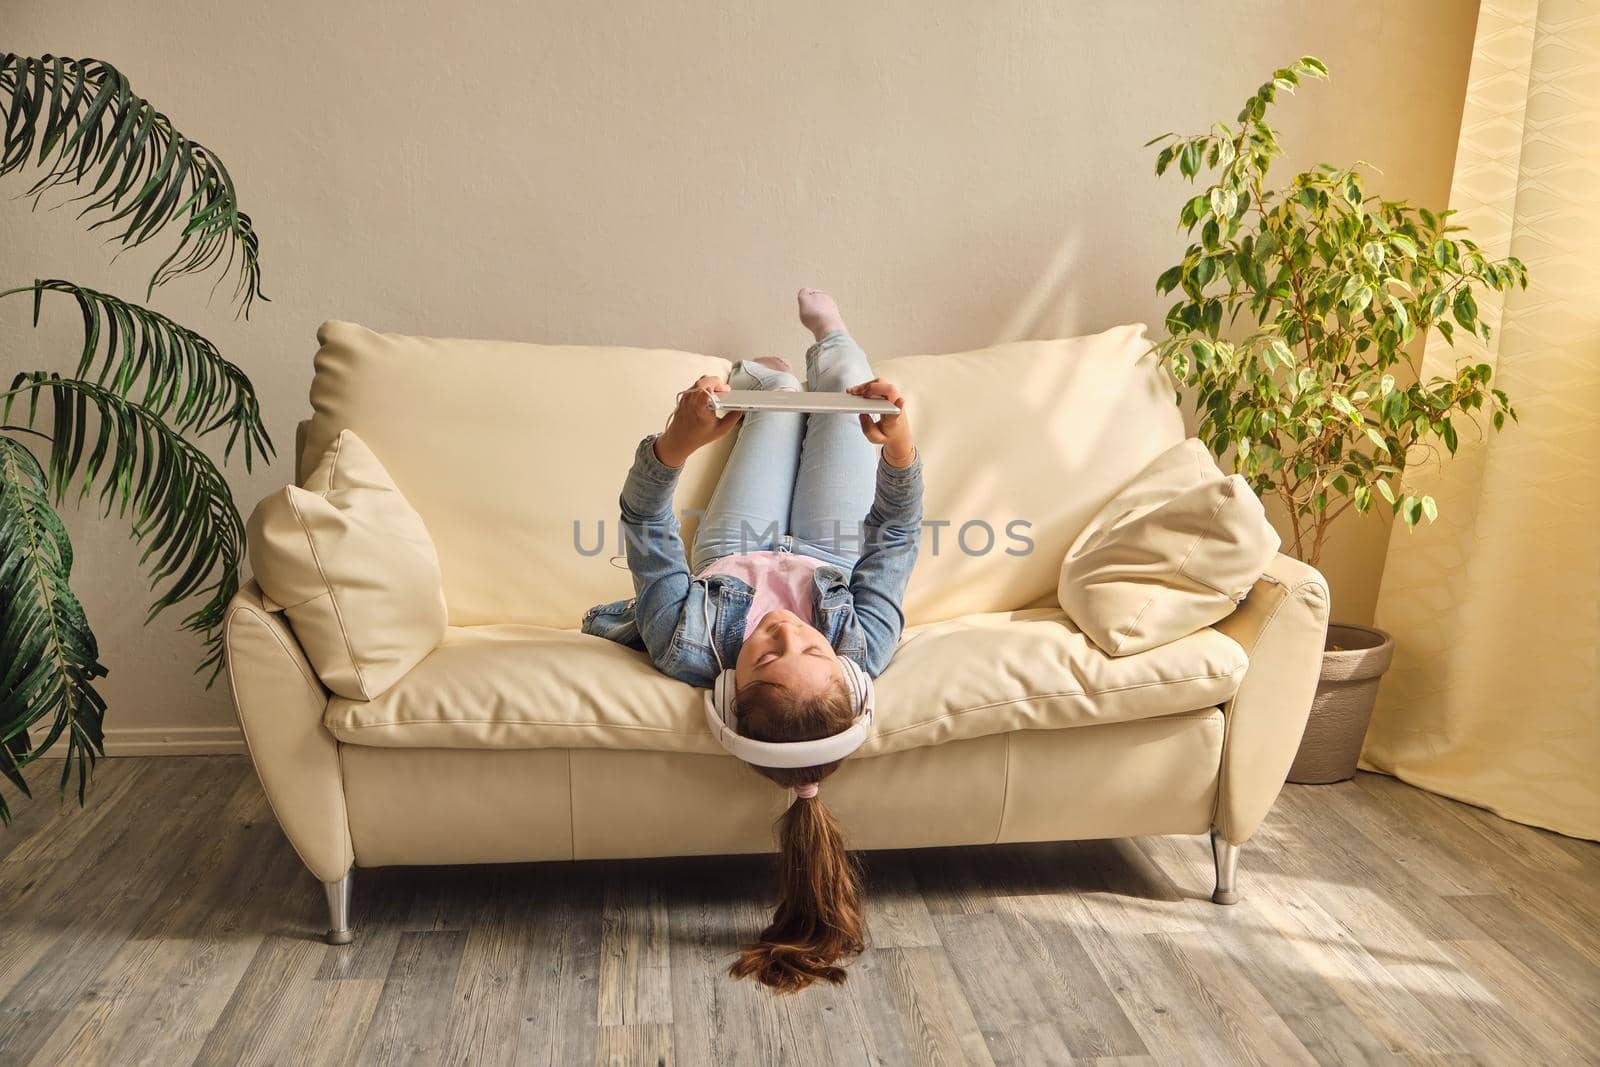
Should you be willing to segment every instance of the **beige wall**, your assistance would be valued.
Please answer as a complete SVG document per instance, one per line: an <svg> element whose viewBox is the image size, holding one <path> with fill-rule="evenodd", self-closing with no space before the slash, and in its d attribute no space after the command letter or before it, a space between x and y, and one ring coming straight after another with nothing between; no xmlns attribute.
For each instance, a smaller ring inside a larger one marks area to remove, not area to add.
<svg viewBox="0 0 1600 1067"><path fill-rule="evenodd" d="M737 356L800 350L791 293L803 283L831 288L871 353L953 351L1016 338L1073 335L1164 313L1152 281L1182 250L1172 223L1183 189L1153 178L1149 136L1229 117L1271 67L1308 51L1325 59L1335 75L1281 111L1294 164L1365 157L1383 168L1378 190L1442 205L1448 189L1477 6L1474 0L1072 3L580 3L177 0L41 4L2 0L5 48L110 59L188 134L222 154L261 233L267 303L247 322L233 320L223 287L208 307L210 279L177 281L157 293L152 305L210 337L253 375L284 458L270 469L231 473L242 512L288 476L293 423L305 413L316 323L334 315L397 331L548 341L633 343ZM198 645L166 621L140 627L147 594L121 523L72 516L79 559L74 577L103 646L113 743L231 744L233 726L223 688L204 691L188 674ZM0 200L0 284L54 275L139 298L150 256L111 257L63 211L29 214L21 201ZM1386 533L1382 520L1340 523L1324 561L1341 620L1370 620ZM3 368L65 367L76 323L69 303L53 307L45 330L30 330L25 300L0 301Z"/></svg>

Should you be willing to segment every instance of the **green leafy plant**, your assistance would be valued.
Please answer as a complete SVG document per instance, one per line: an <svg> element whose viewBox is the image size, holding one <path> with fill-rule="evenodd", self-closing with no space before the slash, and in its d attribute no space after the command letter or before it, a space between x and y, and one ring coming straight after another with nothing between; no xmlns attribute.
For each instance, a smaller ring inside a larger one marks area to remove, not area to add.
<svg viewBox="0 0 1600 1067"><path fill-rule="evenodd" d="M92 630L71 585L72 547L57 508L74 488L80 500L98 485L102 515L128 518L156 594L146 620L182 601L199 600L182 625L202 636L206 648L198 670L212 683L222 664L221 627L226 604L238 588L245 534L227 482L197 440L224 429L223 458L241 446L246 467L274 453L250 379L207 339L155 311L66 280L42 279L0 291L0 299L30 296L35 327L47 302L75 304L82 323L82 347L70 373L26 369L12 376L0 420L0 775L24 795L31 795L23 770L64 737L61 795L75 774L81 804L95 759L102 754L105 705L94 684L106 674ZM237 270L236 302L244 316L261 293L257 238L248 216L239 211L232 180L220 159L178 131L167 117L133 92L126 76L104 61L0 54L0 178L30 166L43 172L25 191L35 205L59 186L88 187L72 199L92 230L109 227L115 244L133 249L176 226L178 243L150 276L145 295L178 276L205 271L225 259L223 271ZM0 820L10 822L10 808L0 792Z"/></svg>
<svg viewBox="0 0 1600 1067"><path fill-rule="evenodd" d="M1491 328L1479 316L1476 292L1528 285L1526 269L1516 258L1490 260L1450 215L1366 194L1363 162L1339 168L1325 163L1292 176L1280 189L1266 186L1268 168L1283 151L1265 115L1280 94L1328 74L1323 62L1309 55L1279 70L1246 101L1234 124L1219 122L1204 134L1157 136L1156 175L1172 170L1205 186L1181 206L1179 226L1193 238L1181 261L1160 275L1157 291L1181 293L1165 318L1169 336L1155 346L1183 384L1194 389L1200 423L1198 434L1220 458L1232 447L1235 467L1262 497L1277 495L1286 506L1292 528L1291 553L1315 565L1332 522L1350 506L1366 513L1380 496L1410 528L1437 515L1434 499L1405 492L1401 480L1407 466L1436 453L1437 440L1453 455L1458 445L1457 420L1483 409L1497 431L1515 412L1505 392L1491 385L1492 367L1458 354L1454 374L1423 379L1416 343L1435 329L1454 349L1458 332L1488 340Z"/></svg>

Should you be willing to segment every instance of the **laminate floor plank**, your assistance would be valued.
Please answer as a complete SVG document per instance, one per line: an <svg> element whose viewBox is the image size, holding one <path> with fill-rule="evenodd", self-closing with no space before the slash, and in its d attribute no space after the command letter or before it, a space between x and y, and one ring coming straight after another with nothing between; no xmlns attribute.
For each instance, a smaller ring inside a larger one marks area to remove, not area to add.
<svg viewBox="0 0 1600 1067"><path fill-rule="evenodd" d="M1517 907L1515 903L1499 895L1445 898L1448 904L1462 912L1478 927L1488 932L1497 944L1534 969L1552 996L1596 1017L1600 1017L1600 983L1595 965L1538 919Z"/></svg>
<svg viewBox="0 0 1600 1067"><path fill-rule="evenodd" d="M377 979L313 980L308 983L312 1011L305 1029L288 1040L282 1050L281 1062L300 1065L343 1065L356 1063L362 1044L382 995L385 983ZM450 1063L489 1062L464 1058L451 1049Z"/></svg>
<svg viewBox="0 0 1600 1067"><path fill-rule="evenodd" d="M527 933L534 965L526 969L519 999L522 1008L514 1063L556 1067L592 1062L597 1050L598 963L601 929L600 901L605 879L602 864L541 865L527 882Z"/></svg>
<svg viewBox="0 0 1600 1067"><path fill-rule="evenodd" d="M1144 1055L1148 1050L1111 988L1106 983L1084 946L1048 895L1034 894L1002 898L1000 902L1024 977L1039 988L1039 997L1050 1006L1056 1030L1072 1056L1081 1059L1108 1058ZM965 959L964 953L956 952L954 959Z"/></svg>
<svg viewBox="0 0 1600 1067"><path fill-rule="evenodd" d="M1528 1045L1541 1049L1544 1062L1559 1062L1576 1054L1590 1062L1600 1062L1600 1033L1596 1033L1593 1014L1573 1005L1566 996L1553 996L1549 983L1501 945L1491 941L1462 941L1441 943L1450 957L1464 972L1496 976L1496 1019L1511 1019L1511 1038L1520 1045L1515 1054L1523 1055ZM1587 996L1592 997L1600 983L1591 981Z"/></svg>
<svg viewBox="0 0 1600 1067"><path fill-rule="evenodd" d="M524 993L530 972L539 965L535 941L528 933L537 926L536 905L527 869L489 868L473 875L482 879L486 891L466 930L466 940L452 995L453 1004L444 1041L451 1063L482 1065L509 1065L516 1062L519 1034L525 1010Z"/></svg>
<svg viewBox="0 0 1600 1067"><path fill-rule="evenodd" d="M380 1065L404 1064L427 1065L444 1063L450 1055L443 1042L455 1001L449 994L454 988L467 938L466 932L454 930L407 931L403 934L357 1061Z"/></svg>
<svg viewBox="0 0 1600 1067"><path fill-rule="evenodd" d="M319 1005L306 993L327 946L302 936L272 936L261 939L260 946L234 988L232 995L191 1061L199 1065L225 1065L271 1063L279 1058L281 1048L291 1042L295 1034L307 1028Z"/></svg>
<svg viewBox="0 0 1600 1067"><path fill-rule="evenodd" d="M670 1024L673 1020L670 986L671 976L666 912L657 883L620 877L608 879L603 899L598 990L598 1024L604 1027Z"/></svg>
<svg viewBox="0 0 1600 1067"><path fill-rule="evenodd" d="M893 854L883 857L887 862L873 862L878 857L868 856L863 860L865 892L870 904L869 924L872 944L878 947L930 947L941 943L927 903L903 854Z"/></svg>
<svg viewBox="0 0 1600 1067"><path fill-rule="evenodd" d="M943 947L882 949L880 954L889 957L888 975L902 1025L917 1062L935 1067L962 1064L993 1064L987 1042L961 989Z"/></svg>

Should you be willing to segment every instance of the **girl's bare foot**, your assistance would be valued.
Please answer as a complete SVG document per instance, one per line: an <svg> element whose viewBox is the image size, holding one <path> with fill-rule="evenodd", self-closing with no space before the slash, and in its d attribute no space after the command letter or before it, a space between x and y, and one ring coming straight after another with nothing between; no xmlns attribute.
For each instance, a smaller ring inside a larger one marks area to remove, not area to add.
<svg viewBox="0 0 1600 1067"><path fill-rule="evenodd" d="M797 295L800 321L819 341L828 333L847 329L834 299L826 293L812 288L802 288Z"/></svg>

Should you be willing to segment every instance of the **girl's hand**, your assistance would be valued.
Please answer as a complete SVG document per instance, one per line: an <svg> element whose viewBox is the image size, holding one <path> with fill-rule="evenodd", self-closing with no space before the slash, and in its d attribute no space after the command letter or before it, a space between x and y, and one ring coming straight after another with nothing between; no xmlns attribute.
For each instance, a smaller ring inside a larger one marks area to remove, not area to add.
<svg viewBox="0 0 1600 1067"><path fill-rule="evenodd" d="M849 394L860 397L887 400L901 410L899 414L877 416L876 422L871 415L863 414L859 416L862 431L869 441L883 446L883 457L891 466L904 468L910 465L917 458L909 419L904 413L905 399L894 385L877 378L846 390Z"/></svg>
<svg viewBox="0 0 1600 1067"><path fill-rule="evenodd" d="M712 394L730 391L730 386L718 377L707 375L700 378L691 386L678 394L677 403L665 429L655 440L653 447L657 458L668 467L681 467L693 452L731 432L741 415L735 411L718 418L710 407Z"/></svg>

